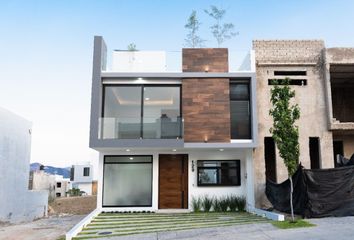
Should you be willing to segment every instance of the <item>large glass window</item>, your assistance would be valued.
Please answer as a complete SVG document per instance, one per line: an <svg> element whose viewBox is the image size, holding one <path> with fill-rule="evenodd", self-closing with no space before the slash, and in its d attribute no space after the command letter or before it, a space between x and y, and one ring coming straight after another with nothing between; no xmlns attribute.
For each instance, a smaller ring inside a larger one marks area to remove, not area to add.
<svg viewBox="0 0 354 240"><path fill-rule="evenodd" d="M136 139L141 138L149 139L172 138L179 138L182 134L182 125L180 103L180 86L168 85L163 86L159 85L134 85L132 86L106 86L104 90L104 107L101 132L103 132L102 138Z"/></svg>
<svg viewBox="0 0 354 240"><path fill-rule="evenodd" d="M231 127L231 139L251 139L251 133L250 122L251 118L250 113L250 104L249 83L232 83L231 81L230 88L230 105Z"/></svg>
<svg viewBox="0 0 354 240"><path fill-rule="evenodd" d="M106 86L104 89L104 112L103 114L104 118L102 119L103 123L102 125L103 129L103 138L112 138L133 139L140 138L141 134L141 102L142 92L140 86Z"/></svg>
<svg viewBox="0 0 354 240"><path fill-rule="evenodd" d="M144 87L143 129L143 138L147 138L151 139L158 138L176 138L180 136L181 131L181 127L180 100L180 88L175 86L170 87L162 86L164 87L151 86L149 87Z"/></svg>
<svg viewBox="0 0 354 240"><path fill-rule="evenodd" d="M240 160L215 161L211 160L197 160L198 174L198 186L237 186L241 185L240 174Z"/></svg>
<svg viewBox="0 0 354 240"><path fill-rule="evenodd" d="M103 207L130 206L152 206L152 156L106 156L104 162L103 194Z"/></svg>

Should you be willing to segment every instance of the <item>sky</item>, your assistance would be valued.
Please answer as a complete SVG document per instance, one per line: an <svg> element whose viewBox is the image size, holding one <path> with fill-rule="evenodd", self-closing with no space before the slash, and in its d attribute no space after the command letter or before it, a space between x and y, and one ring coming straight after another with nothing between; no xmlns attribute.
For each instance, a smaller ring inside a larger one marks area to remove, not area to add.
<svg viewBox="0 0 354 240"><path fill-rule="evenodd" d="M232 50L251 50L253 39L324 39L327 47L354 47L354 0L243 0L218 1L200 0L119 1L89 0L33 1L0 0L0 106L18 114L33 122L31 162L39 162L43 164L62 167L89 161L97 165L98 156L97 152L88 148L92 65L93 39L95 35L103 36L108 46L108 56L115 49L125 49L129 43L135 43L139 50L155 50L180 51L183 46L186 33L184 26L189 15L195 9L201 23L200 36L207 40L205 47L216 47L216 42L210 33L209 26L214 22L203 12L212 4L227 10L224 22L232 22L239 35L222 45Z"/></svg>

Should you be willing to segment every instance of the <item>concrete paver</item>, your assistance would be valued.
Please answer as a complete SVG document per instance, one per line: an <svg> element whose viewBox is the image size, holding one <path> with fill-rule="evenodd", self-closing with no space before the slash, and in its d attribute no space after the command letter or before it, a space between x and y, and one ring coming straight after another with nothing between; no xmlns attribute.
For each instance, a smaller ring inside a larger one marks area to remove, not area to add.
<svg viewBox="0 0 354 240"><path fill-rule="evenodd" d="M199 229L171 232L166 232L126 236L122 237L100 238L106 240L170 240L174 239L193 240L203 240L207 239L212 240L274 240L299 240L303 239L310 240L354 240L354 226L353 228L354 217L344 217L340 218L333 218L311 219L308 220L318 226L308 228L286 229L279 229L268 223L242 225L227 227L221 227L205 229Z"/></svg>

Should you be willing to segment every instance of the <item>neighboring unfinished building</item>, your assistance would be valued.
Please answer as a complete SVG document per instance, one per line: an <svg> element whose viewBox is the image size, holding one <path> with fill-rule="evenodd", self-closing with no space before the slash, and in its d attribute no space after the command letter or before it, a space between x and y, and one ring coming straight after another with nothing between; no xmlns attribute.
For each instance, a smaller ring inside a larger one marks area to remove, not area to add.
<svg viewBox="0 0 354 240"><path fill-rule="evenodd" d="M326 94L326 98L328 105L328 118L329 128L332 132L333 140L333 150L334 158L335 160L338 154L343 155L348 158L354 153L354 48L330 48L325 50L325 74Z"/></svg>
<svg viewBox="0 0 354 240"><path fill-rule="evenodd" d="M297 123L299 127L300 161L304 167L313 169L334 167L337 153L349 158L354 151L354 49L336 48L326 49L323 41L317 40L294 41L288 40L257 40L252 42L256 58L257 105L259 120L259 145L255 150L255 188L256 202L260 207L265 201L264 189L266 177L276 182L283 182L287 177L287 171L282 159L280 158L274 142L269 131L273 123L269 111L271 106L270 99L270 90L272 86L272 80L290 78L290 84L296 93L295 102L300 106L301 116Z"/></svg>

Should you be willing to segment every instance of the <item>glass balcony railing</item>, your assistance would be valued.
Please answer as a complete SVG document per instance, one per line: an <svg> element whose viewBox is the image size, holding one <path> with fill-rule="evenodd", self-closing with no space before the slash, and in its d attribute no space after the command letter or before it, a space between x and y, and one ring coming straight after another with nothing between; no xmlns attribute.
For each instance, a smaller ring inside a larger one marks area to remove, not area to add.
<svg viewBox="0 0 354 240"><path fill-rule="evenodd" d="M109 57L106 67L107 68L102 71L107 72L164 72L177 73L182 72L182 51L164 51L164 58L158 58L154 55L139 58L134 52L124 51L120 53L125 55L120 57L122 62L117 61L120 65L116 70L114 66L112 57ZM228 53L229 68L229 72L254 71L255 66L254 57L254 52L249 50L229 50ZM132 54L130 56L126 54Z"/></svg>
<svg viewBox="0 0 354 240"><path fill-rule="evenodd" d="M107 117L99 119L99 127L98 138L101 139L179 139L183 138L183 120L181 117L169 118L171 117L150 118L146 117L142 118L112 118Z"/></svg>

